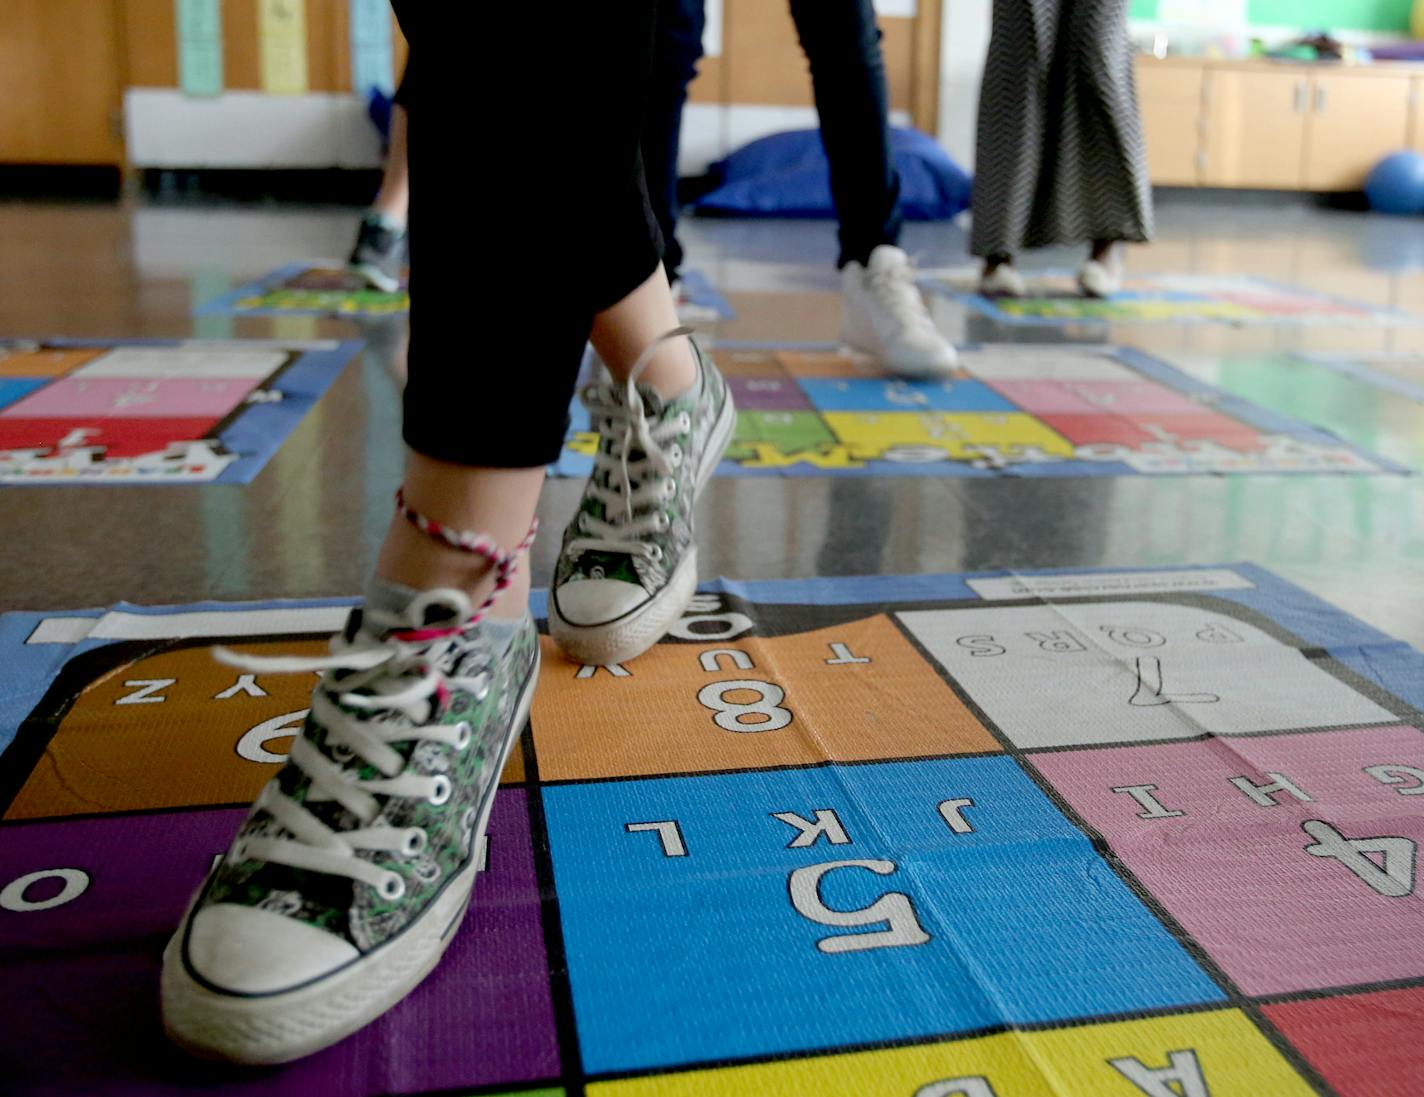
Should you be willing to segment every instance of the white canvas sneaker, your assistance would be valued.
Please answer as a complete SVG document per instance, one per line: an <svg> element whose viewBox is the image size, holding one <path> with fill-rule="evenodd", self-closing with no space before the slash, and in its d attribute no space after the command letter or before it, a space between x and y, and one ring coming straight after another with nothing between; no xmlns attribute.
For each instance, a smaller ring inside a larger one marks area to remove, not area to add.
<svg viewBox="0 0 1424 1097"><path fill-rule="evenodd" d="M913 267L903 249L888 244L875 247L866 264L848 263L842 272L843 308L842 338L845 343L875 359L882 367L906 377L929 377L946 375L958 361L953 347L935 325L915 284Z"/></svg>

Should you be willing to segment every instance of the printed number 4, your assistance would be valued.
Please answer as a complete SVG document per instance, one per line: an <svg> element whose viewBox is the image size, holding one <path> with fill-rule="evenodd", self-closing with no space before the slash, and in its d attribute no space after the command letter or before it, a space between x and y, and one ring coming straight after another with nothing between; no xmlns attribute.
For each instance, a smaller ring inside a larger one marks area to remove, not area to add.
<svg viewBox="0 0 1424 1097"><path fill-rule="evenodd" d="M1408 897L1414 890L1417 844L1412 840L1398 835L1350 839L1324 820L1305 820L1301 827L1315 841L1303 848L1312 856L1336 859L1380 895L1393 898ZM1369 854L1379 854L1379 863L1372 859Z"/></svg>

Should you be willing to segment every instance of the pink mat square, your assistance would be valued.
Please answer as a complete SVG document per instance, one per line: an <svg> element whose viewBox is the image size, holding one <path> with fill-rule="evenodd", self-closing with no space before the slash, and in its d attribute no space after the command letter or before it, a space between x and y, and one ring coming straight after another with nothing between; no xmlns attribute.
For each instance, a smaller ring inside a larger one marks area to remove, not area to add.
<svg viewBox="0 0 1424 1097"><path fill-rule="evenodd" d="M1382 726L1364 729L1035 754L1030 759L1087 822L1105 836L1118 856L1165 908L1248 995L1264 995L1424 976L1424 880L1413 879L1409 893L1400 895L1402 877L1413 876L1424 823L1424 733L1406 726ZM1328 824L1346 840L1395 838L1393 858L1383 865L1379 851L1362 852L1376 871L1363 876L1338 857L1307 853L1320 839L1304 825ZM1272 775L1282 775L1311 800L1278 791L1266 807L1230 781L1241 776L1258 785L1276 780ZM1122 788L1146 786L1163 811L1181 813L1161 818Z"/></svg>
<svg viewBox="0 0 1424 1097"><path fill-rule="evenodd" d="M1148 381L1084 381L1063 382L1072 394L1100 413L1134 416L1138 413L1151 412L1187 415L1204 411L1202 405L1163 385Z"/></svg>
<svg viewBox="0 0 1424 1097"><path fill-rule="evenodd" d="M1068 383L1056 381L1011 380L987 382L990 387L1025 411L1035 415L1056 414L1083 415L1103 415L1103 408L1075 393Z"/></svg>
<svg viewBox="0 0 1424 1097"><path fill-rule="evenodd" d="M222 417L243 401L256 385L257 379L227 378L193 379L95 378L66 377L56 381L0 412L3 418L83 418L102 417L145 418Z"/></svg>

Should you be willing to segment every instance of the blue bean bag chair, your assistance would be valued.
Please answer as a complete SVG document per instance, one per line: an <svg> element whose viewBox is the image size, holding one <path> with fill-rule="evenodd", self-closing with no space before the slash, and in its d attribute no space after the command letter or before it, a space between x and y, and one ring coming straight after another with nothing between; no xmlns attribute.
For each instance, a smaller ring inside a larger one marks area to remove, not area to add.
<svg viewBox="0 0 1424 1097"><path fill-rule="evenodd" d="M829 165L817 130L803 130L774 134L754 141L710 166L709 175L714 188L700 196L693 206L697 213L712 215L795 218L826 218L835 216L829 184ZM969 207L971 177L951 159L933 138L912 129L892 129L892 154L901 178L902 215L909 220L947 220Z"/></svg>

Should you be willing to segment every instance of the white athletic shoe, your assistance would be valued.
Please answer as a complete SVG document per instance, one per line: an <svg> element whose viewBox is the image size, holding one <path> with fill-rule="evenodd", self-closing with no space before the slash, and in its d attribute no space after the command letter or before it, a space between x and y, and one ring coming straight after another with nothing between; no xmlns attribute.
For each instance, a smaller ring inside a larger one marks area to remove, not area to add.
<svg viewBox="0 0 1424 1097"><path fill-rule="evenodd" d="M1027 285L1024 276L1010 263L1000 263L992 272L981 277L979 290L982 295L990 297L1006 297L1021 298L1027 295Z"/></svg>
<svg viewBox="0 0 1424 1097"><path fill-rule="evenodd" d="M1093 298L1107 298L1120 291L1122 286L1120 275L1106 263L1090 259L1080 268L1077 277L1078 286L1084 295Z"/></svg>
<svg viewBox="0 0 1424 1097"><path fill-rule="evenodd" d="M876 360L884 368L907 377L928 377L946 375L958 361L953 347L935 325L915 284L913 267L903 249L888 244L875 247L866 264L848 263L842 272L843 308L842 340Z"/></svg>

